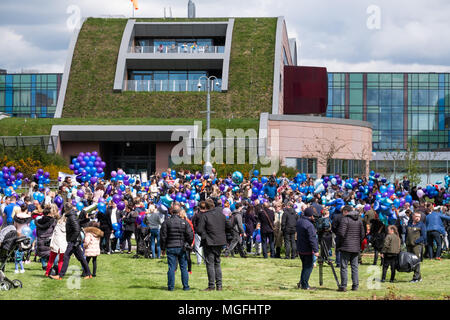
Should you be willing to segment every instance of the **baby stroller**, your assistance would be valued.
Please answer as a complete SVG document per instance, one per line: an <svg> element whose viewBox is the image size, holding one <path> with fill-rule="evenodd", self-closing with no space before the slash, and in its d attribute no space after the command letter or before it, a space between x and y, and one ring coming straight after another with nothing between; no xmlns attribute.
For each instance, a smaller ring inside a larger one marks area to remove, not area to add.
<svg viewBox="0 0 450 320"><path fill-rule="evenodd" d="M12 231L7 234L0 250L0 261L1 265L0 270L0 291L7 291L13 288L22 288L22 283L19 279L10 280L5 274L5 270L6 264L10 258L14 257L16 250L27 252L31 247L31 241L28 237L24 236L18 237L16 231Z"/></svg>

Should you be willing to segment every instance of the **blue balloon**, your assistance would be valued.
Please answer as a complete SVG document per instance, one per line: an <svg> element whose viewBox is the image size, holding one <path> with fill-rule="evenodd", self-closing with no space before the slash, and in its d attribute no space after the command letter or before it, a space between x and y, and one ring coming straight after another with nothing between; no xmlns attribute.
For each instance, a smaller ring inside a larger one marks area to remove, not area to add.
<svg viewBox="0 0 450 320"><path fill-rule="evenodd" d="M85 205L81 202L78 202L76 205L76 209L79 211L83 210L84 206Z"/></svg>
<svg viewBox="0 0 450 320"><path fill-rule="evenodd" d="M106 211L106 204L102 202L99 202L97 206L98 210L102 213L105 213Z"/></svg>
<svg viewBox="0 0 450 320"><path fill-rule="evenodd" d="M264 176L261 178L261 182L264 184L268 182L268 178Z"/></svg>

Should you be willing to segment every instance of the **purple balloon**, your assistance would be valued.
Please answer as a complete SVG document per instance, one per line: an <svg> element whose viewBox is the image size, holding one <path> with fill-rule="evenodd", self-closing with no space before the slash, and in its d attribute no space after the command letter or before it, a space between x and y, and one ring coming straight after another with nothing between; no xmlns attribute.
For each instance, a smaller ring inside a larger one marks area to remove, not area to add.
<svg viewBox="0 0 450 320"><path fill-rule="evenodd" d="M91 155L91 153L90 152L86 152L85 155L85 156L90 157Z"/></svg>
<svg viewBox="0 0 450 320"><path fill-rule="evenodd" d="M106 203L106 200L103 198L99 198L98 201L98 203Z"/></svg>
<svg viewBox="0 0 450 320"><path fill-rule="evenodd" d="M105 193L109 195L111 193L112 187L113 186L109 185L108 186L106 189Z"/></svg>
<svg viewBox="0 0 450 320"><path fill-rule="evenodd" d="M92 176L90 180L91 184L95 184L97 182L98 178L94 176L93 178Z"/></svg>
<svg viewBox="0 0 450 320"><path fill-rule="evenodd" d="M50 173L49 172L45 172L44 175L45 178L49 178L50 177Z"/></svg>
<svg viewBox="0 0 450 320"><path fill-rule="evenodd" d="M225 185L223 184L222 183L219 187L219 188L222 193L225 189Z"/></svg>
<svg viewBox="0 0 450 320"><path fill-rule="evenodd" d="M174 200L176 199L176 195L177 194L173 193L169 196Z"/></svg>
<svg viewBox="0 0 450 320"><path fill-rule="evenodd" d="M117 172L116 171L112 171L111 173L111 177L116 177L117 176Z"/></svg>
<svg viewBox="0 0 450 320"><path fill-rule="evenodd" d="M94 151L90 154L93 156L97 157L98 156L98 152L96 151Z"/></svg>
<svg viewBox="0 0 450 320"><path fill-rule="evenodd" d="M186 195L186 198L190 197L191 193L191 190L190 189L186 189L185 191Z"/></svg>
<svg viewBox="0 0 450 320"><path fill-rule="evenodd" d="M80 167L84 168L84 167L88 166L87 165L86 161L82 160L80 163Z"/></svg>
<svg viewBox="0 0 450 320"><path fill-rule="evenodd" d="M84 157L86 154L84 152L80 152L79 155L79 156Z"/></svg>
<svg viewBox="0 0 450 320"><path fill-rule="evenodd" d="M10 172L13 173L17 170L16 169L14 166L11 166L9 169Z"/></svg>
<svg viewBox="0 0 450 320"><path fill-rule="evenodd" d="M106 163L104 161L100 161L100 166L103 170L106 166Z"/></svg>
<svg viewBox="0 0 450 320"><path fill-rule="evenodd" d="M123 201L119 201L121 202L117 203L117 209L120 210L124 210L125 208L125 203Z"/></svg>
<svg viewBox="0 0 450 320"><path fill-rule="evenodd" d="M115 194L113 197L113 202L117 204L120 202L121 202L122 197L118 194Z"/></svg>
<svg viewBox="0 0 450 320"><path fill-rule="evenodd" d="M118 175L124 175L124 171L121 169L120 168L117 172Z"/></svg>
<svg viewBox="0 0 450 320"><path fill-rule="evenodd" d="M122 192L123 193L121 189L118 189L117 192L118 195L121 196L122 196Z"/></svg>
<svg viewBox="0 0 450 320"><path fill-rule="evenodd" d="M130 177L127 175L125 175L124 178L124 180L129 180Z"/></svg>
<svg viewBox="0 0 450 320"><path fill-rule="evenodd" d="M124 185L128 186L130 184L129 180L125 180L123 181Z"/></svg>
<svg viewBox="0 0 450 320"><path fill-rule="evenodd" d="M80 188L77 192L77 196L81 198L85 197L84 196L84 191L81 189Z"/></svg>
<svg viewBox="0 0 450 320"><path fill-rule="evenodd" d="M364 207L364 211L369 211L371 208L370 204L366 204Z"/></svg>
<svg viewBox="0 0 450 320"><path fill-rule="evenodd" d="M5 166L5 167L2 168L2 172L4 173L8 173L9 172L9 168Z"/></svg>
<svg viewBox="0 0 450 320"><path fill-rule="evenodd" d="M73 164L70 164L69 167L69 169L73 171L75 168Z"/></svg>
<svg viewBox="0 0 450 320"><path fill-rule="evenodd" d="M95 161L94 163L94 167L99 167L100 166L100 162L99 161Z"/></svg>
<svg viewBox="0 0 450 320"><path fill-rule="evenodd" d="M72 205L75 206L76 206L77 203L75 199L72 199Z"/></svg>
<svg viewBox="0 0 450 320"><path fill-rule="evenodd" d="M202 176L202 174L201 173L197 173L196 175L196 179L200 179Z"/></svg>
<svg viewBox="0 0 450 320"><path fill-rule="evenodd" d="M20 180L21 179L23 179L23 173L19 172L16 177L16 178Z"/></svg>

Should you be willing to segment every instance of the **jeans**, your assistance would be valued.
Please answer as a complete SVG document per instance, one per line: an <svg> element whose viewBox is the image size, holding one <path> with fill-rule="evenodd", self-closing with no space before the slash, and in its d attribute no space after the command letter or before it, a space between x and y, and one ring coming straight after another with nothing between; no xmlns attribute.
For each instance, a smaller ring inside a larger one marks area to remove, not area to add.
<svg viewBox="0 0 450 320"><path fill-rule="evenodd" d="M176 248L166 248L167 255L167 259L169 268L167 273L168 277L168 290L172 291L174 289L175 279L175 272L178 260L180 267L182 284L183 286L183 290L189 290L189 276L187 268L187 261L186 252L183 248L180 247Z"/></svg>
<svg viewBox="0 0 450 320"><path fill-rule="evenodd" d="M342 251L341 252L341 265L340 269L341 281L341 287L346 288L347 286L347 282L348 278L347 269L349 263L349 261L351 266L352 288L357 288L359 287L359 283L358 270L359 265L358 261L359 253L353 253Z"/></svg>
<svg viewBox="0 0 450 320"><path fill-rule="evenodd" d="M235 233L233 236L233 238L228 248L225 253L225 254L227 257L230 253L233 257L234 255L234 250L236 246L241 257L247 256L246 255L243 245L242 246L241 237L240 238L239 234Z"/></svg>
<svg viewBox="0 0 450 320"><path fill-rule="evenodd" d="M284 233L284 238L286 253L286 258L295 258L296 254L296 248L295 233Z"/></svg>
<svg viewBox="0 0 450 320"><path fill-rule="evenodd" d="M253 242L252 235L248 235L247 233L247 237L245 239L246 247L246 251L247 253L251 253L252 249Z"/></svg>
<svg viewBox="0 0 450 320"><path fill-rule="evenodd" d="M440 257L441 255L442 246L441 235L438 231L434 230L427 232L427 242L429 258L431 259L434 258L433 247L433 242L435 241L437 245L437 249L435 257Z"/></svg>
<svg viewBox="0 0 450 320"><path fill-rule="evenodd" d="M221 288L222 286L222 276L220 255L222 250L222 246L205 246L204 251L206 262L205 260L207 270L208 280L208 288L212 288L216 287Z"/></svg>
<svg viewBox="0 0 450 320"><path fill-rule="evenodd" d="M270 252L271 257L272 259L275 255L274 242L274 236L273 232L271 233L261 233L262 247L263 257L266 258L268 257L267 252L267 240L269 240Z"/></svg>
<svg viewBox="0 0 450 320"><path fill-rule="evenodd" d="M309 288L309 279L311 274L313 270L313 259L314 255L305 255L299 254L300 258L302 262L302 268L301 273L300 284L302 289L306 289Z"/></svg>
<svg viewBox="0 0 450 320"><path fill-rule="evenodd" d="M157 257L159 260L161 252L160 243L160 229L151 229L150 232L151 242L152 258L156 258L155 251L155 239L157 242L156 246L157 252Z"/></svg>
<svg viewBox="0 0 450 320"><path fill-rule="evenodd" d="M64 276L67 270L69 264L70 258L72 254L75 254L75 256L80 262L82 266L84 275L87 276L91 275L91 273L89 267L87 263L80 245L76 245L76 244L72 242L68 242L68 244L66 250L64 254L63 264L59 273L60 277Z"/></svg>

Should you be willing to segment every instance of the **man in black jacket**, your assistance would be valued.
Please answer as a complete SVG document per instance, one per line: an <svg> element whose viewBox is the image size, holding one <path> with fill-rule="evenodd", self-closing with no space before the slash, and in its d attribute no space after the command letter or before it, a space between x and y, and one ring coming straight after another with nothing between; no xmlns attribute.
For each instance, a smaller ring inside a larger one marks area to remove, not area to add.
<svg viewBox="0 0 450 320"><path fill-rule="evenodd" d="M347 205L342 208L342 213L339 212L334 214L332 218L332 232L337 238L337 233L341 219L342 219L344 213L347 214L352 211L352 207ZM337 245L336 246L336 267L340 269L341 263L341 254Z"/></svg>
<svg viewBox="0 0 450 320"><path fill-rule="evenodd" d="M220 207L215 208L213 200L209 198L206 202L208 212L204 213L198 223L197 232L199 233L202 240L202 246L204 250L206 267L208 276L208 287L205 291L222 290L222 275L220 263L220 256L223 246L227 244L226 237L226 233L230 234L232 228L229 220L227 220Z"/></svg>
<svg viewBox="0 0 450 320"><path fill-rule="evenodd" d="M258 214L258 218L261 224L261 237L263 256L266 260L268 258L267 249L267 240L269 240L270 254L271 258L275 258L274 239L274 222L275 216L273 211L269 207L269 203L265 202L263 205L258 207L257 210Z"/></svg>
<svg viewBox="0 0 450 320"><path fill-rule="evenodd" d="M281 226L284 237L285 247L286 251L286 255L285 259L295 259L296 253L296 243L295 239L296 227L297 221L299 216L292 207L292 203L289 202L284 209L284 213L282 217L282 226Z"/></svg>
<svg viewBox="0 0 450 320"><path fill-rule="evenodd" d="M352 290L357 291L359 286L358 271L359 264L358 261L361 244L365 236L365 231L363 223L359 217L359 213L356 211L352 211L348 213L344 210L343 216L339 224L336 241L336 247L341 253L341 267L340 271L341 277L341 285L338 291L346 291L347 281L347 268L349 261L351 265L352 283Z"/></svg>
<svg viewBox="0 0 450 320"><path fill-rule="evenodd" d="M56 280L61 280L64 276L67 270L69 263L71 255L75 253L75 256L80 262L82 266L83 270L84 279L91 279L92 277L89 267L84 256L83 251L81 248L81 229L80 224L84 223L90 219L86 216L89 215L84 210L80 212L79 217L71 204L68 202L64 204L64 210L66 218L66 234L67 246L66 250L64 254L64 259L62 267L59 275L53 276L49 276Z"/></svg>
<svg viewBox="0 0 450 320"><path fill-rule="evenodd" d="M180 266L182 284L185 291L190 289L188 282L189 282L189 276L187 268L187 253L185 249L185 244L191 245L194 237L192 229L186 221L180 217L181 209L180 205L174 204L171 210L171 217L163 222L160 232L161 249L163 254L164 255L167 250L168 272L168 290L173 292L175 281L175 270L178 262Z"/></svg>

